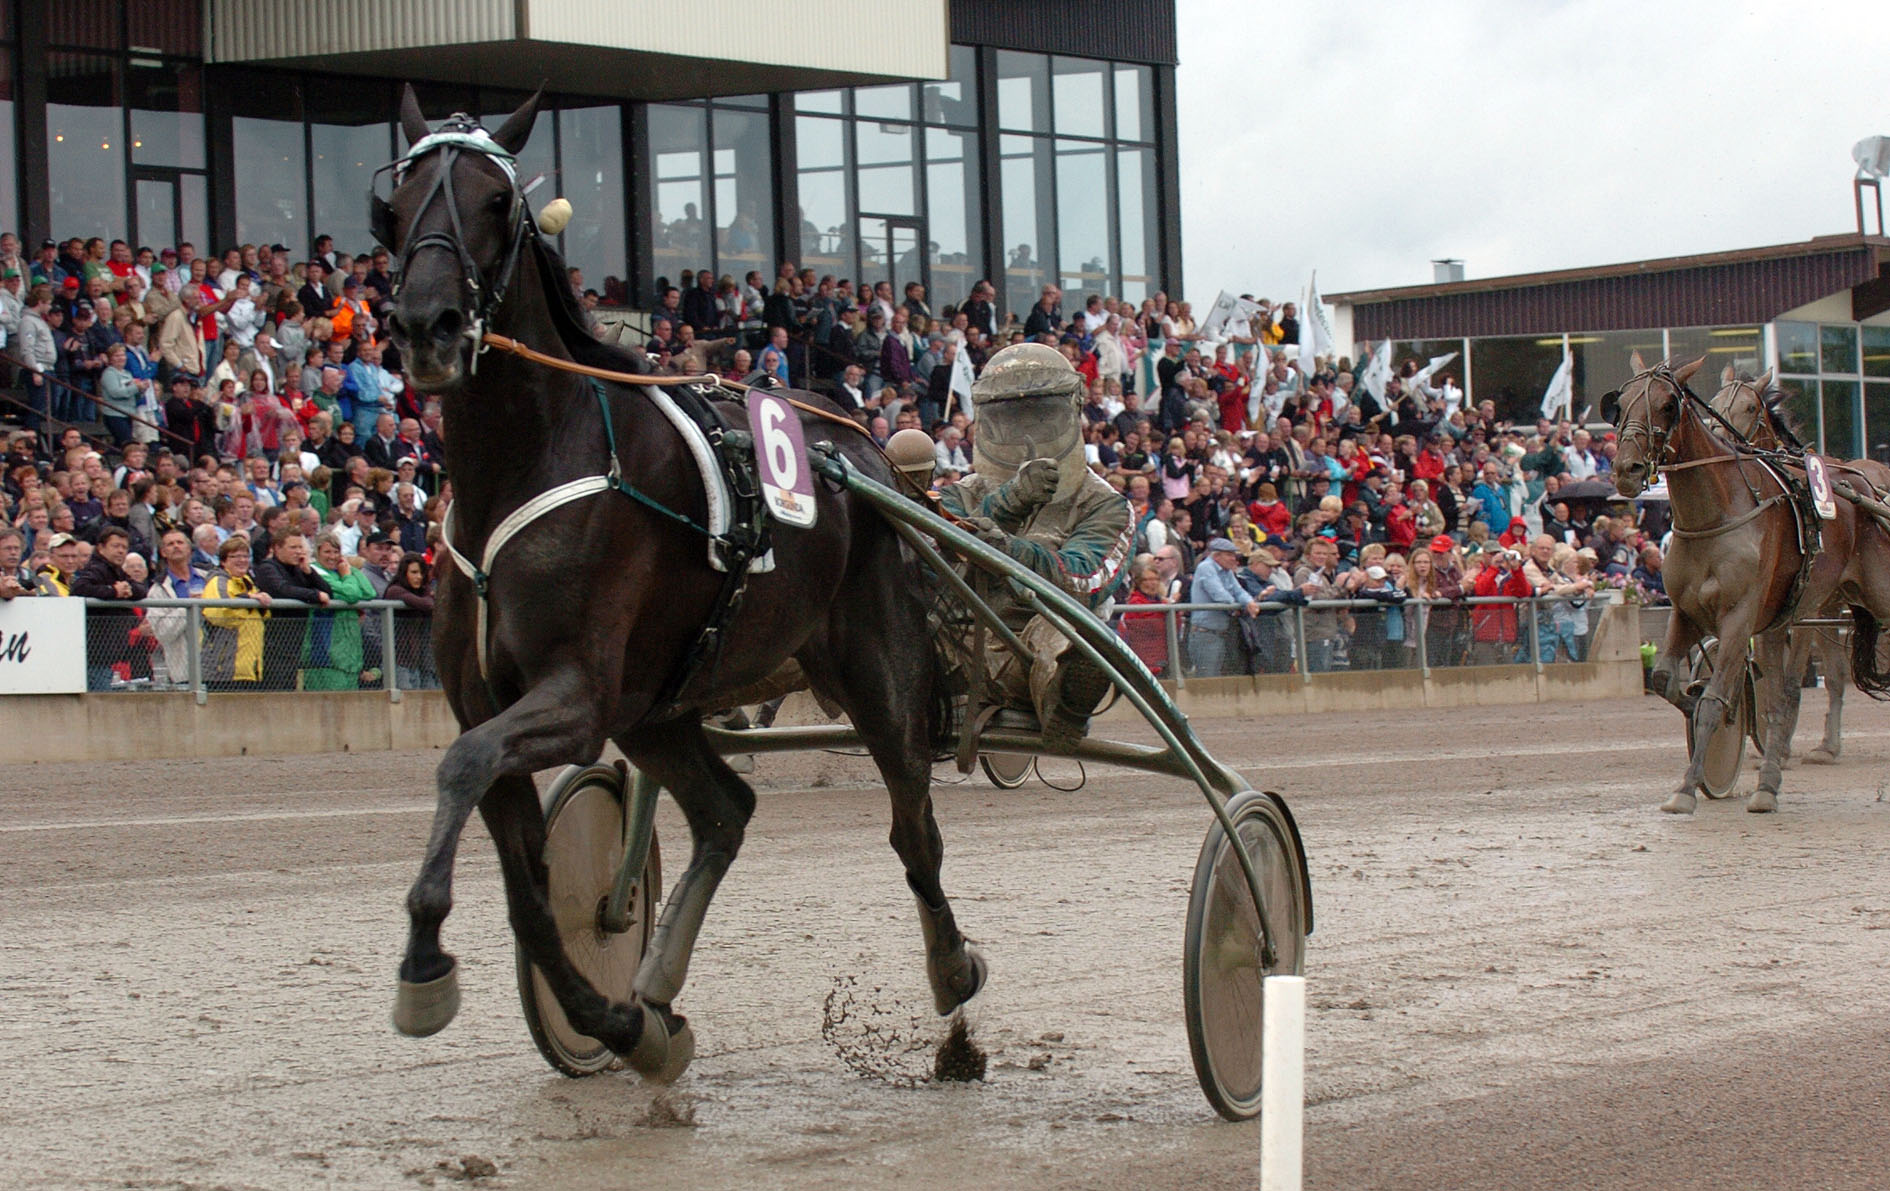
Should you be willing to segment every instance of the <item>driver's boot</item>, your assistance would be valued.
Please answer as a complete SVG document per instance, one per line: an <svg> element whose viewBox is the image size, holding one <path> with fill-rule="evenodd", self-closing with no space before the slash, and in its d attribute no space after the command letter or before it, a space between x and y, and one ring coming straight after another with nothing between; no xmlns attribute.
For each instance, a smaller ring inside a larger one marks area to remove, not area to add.
<svg viewBox="0 0 1890 1191"><path fill-rule="evenodd" d="M1044 747L1058 751L1069 751L1087 735L1091 715L1114 687L1114 678L1074 647L1064 650L1060 657L1049 663L1051 669L1037 699Z"/></svg>

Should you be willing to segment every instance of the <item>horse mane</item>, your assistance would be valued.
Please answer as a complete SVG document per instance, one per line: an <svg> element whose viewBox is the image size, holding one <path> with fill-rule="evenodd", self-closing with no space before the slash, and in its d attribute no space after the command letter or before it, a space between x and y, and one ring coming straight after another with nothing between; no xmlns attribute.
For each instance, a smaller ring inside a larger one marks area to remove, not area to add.
<svg viewBox="0 0 1890 1191"><path fill-rule="evenodd" d="M1800 451L1809 449L1798 433L1794 421L1782 406L1783 392L1773 386L1760 395L1760 403L1768 423L1781 442Z"/></svg>
<svg viewBox="0 0 1890 1191"><path fill-rule="evenodd" d="M562 344L577 363L612 371L647 374L653 371L652 363L640 349L600 340L591 333L589 319L567 281L568 273L564 259L547 237L532 231L527 234L544 289L546 304Z"/></svg>

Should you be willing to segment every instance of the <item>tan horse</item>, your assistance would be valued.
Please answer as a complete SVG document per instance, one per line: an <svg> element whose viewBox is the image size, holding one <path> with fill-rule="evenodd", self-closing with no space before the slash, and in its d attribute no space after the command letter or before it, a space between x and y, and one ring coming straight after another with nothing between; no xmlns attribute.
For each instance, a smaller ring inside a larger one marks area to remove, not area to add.
<svg viewBox="0 0 1890 1191"><path fill-rule="evenodd" d="M1845 690L1851 683L1851 665L1845 644L1837 628L1799 626L1789 629L1785 666L1777 675L1760 675L1759 688L1761 700L1777 697L1767 693L1772 682L1798 684L1811 654L1816 653L1827 696L1827 707L1821 743L1802 757L1808 764L1834 764L1842 750L1841 724ZM1786 446L1774 422L1780 416L1766 397L1773 376L1770 371L1755 379L1740 379L1729 365L1722 373L1722 387L1709 403L1745 441L1760 449L1777 449ZM1877 486L1890 479L1890 469L1864 460L1845 465L1827 460L1828 468L1848 467L1862 471L1866 468L1881 474ZM1822 619L1841 617L1844 609L1841 603L1808 613ZM1781 764L1790 768L1792 732L1787 731ZM1789 709L1795 727L1796 701Z"/></svg>
<svg viewBox="0 0 1890 1191"><path fill-rule="evenodd" d="M1705 360L1648 366L1636 352L1631 362L1636 374L1621 391L1603 397L1601 415L1619 427L1614 477L1618 493L1628 499L1640 495L1658 469L1666 473L1675 530L1664 570L1673 609L1654 686L1688 718L1693 742L1691 758L1679 786L1661 809L1670 813L1692 813L1713 735L1736 721L1733 712L1746 674L1746 643L1757 636L1761 673L1777 674L1784 668L1785 635L1770 631L1788 624L1797 607L1823 608L1839 597L1853 610L1853 677L1866 692L1890 691L1890 678L1876 669L1879 620L1890 617L1890 538L1846 501L1838 501L1838 517L1822 524L1822 549L1801 540L1801 527L1788 480L1749 449L1714 433L1705 404L1686 384ZM1781 735L1791 726L1773 700L1763 710L1764 767L1746 809L1756 813L1776 811L1784 751ZM1711 680L1697 694L1675 680L1673 666L1706 637L1714 637Z"/></svg>

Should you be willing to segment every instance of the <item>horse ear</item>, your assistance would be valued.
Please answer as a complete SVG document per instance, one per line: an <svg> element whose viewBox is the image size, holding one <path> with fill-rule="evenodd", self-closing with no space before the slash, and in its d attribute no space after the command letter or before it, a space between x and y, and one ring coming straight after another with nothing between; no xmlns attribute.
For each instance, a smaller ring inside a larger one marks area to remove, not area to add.
<svg viewBox="0 0 1890 1191"><path fill-rule="evenodd" d="M1646 371L1646 366L1640 353L1637 348L1631 353L1630 362L1631 369L1637 374Z"/></svg>
<svg viewBox="0 0 1890 1191"><path fill-rule="evenodd" d="M410 147L429 134L430 128L421 110L411 84L404 84L399 107L399 117L402 131L406 138Z"/></svg>
<svg viewBox="0 0 1890 1191"><path fill-rule="evenodd" d="M1773 370L1769 369L1753 381L1755 387L1759 393L1763 394L1770 388L1774 375Z"/></svg>
<svg viewBox="0 0 1890 1191"><path fill-rule="evenodd" d="M493 133L493 140L508 152L515 155L523 149L531 132L543 94L541 87Z"/></svg>
<svg viewBox="0 0 1890 1191"><path fill-rule="evenodd" d="M1705 364L1707 357L1703 354L1702 356L1678 367L1674 371L1675 379L1684 384Z"/></svg>
<svg viewBox="0 0 1890 1191"><path fill-rule="evenodd" d="M1721 379L1722 387L1730 385L1735 382L1736 376L1734 368L1729 364L1723 369Z"/></svg>

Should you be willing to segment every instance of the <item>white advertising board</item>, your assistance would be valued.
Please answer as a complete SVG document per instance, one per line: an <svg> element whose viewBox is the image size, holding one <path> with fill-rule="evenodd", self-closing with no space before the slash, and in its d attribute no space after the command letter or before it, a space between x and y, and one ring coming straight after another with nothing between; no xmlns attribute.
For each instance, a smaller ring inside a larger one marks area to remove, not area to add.
<svg viewBox="0 0 1890 1191"><path fill-rule="evenodd" d="M86 689L84 601L76 598L23 597L0 603L0 694L52 694L81 693Z"/></svg>

